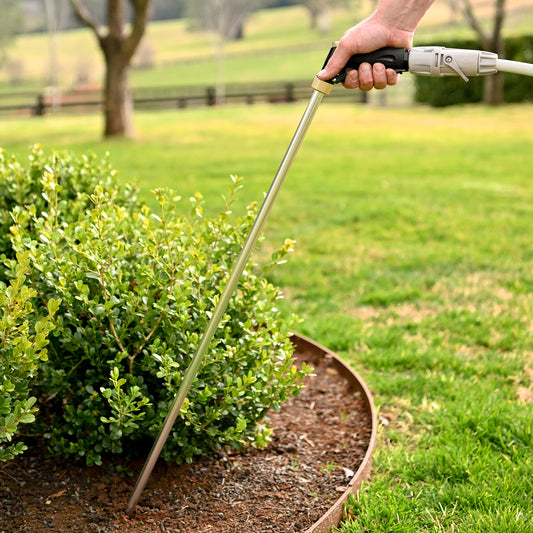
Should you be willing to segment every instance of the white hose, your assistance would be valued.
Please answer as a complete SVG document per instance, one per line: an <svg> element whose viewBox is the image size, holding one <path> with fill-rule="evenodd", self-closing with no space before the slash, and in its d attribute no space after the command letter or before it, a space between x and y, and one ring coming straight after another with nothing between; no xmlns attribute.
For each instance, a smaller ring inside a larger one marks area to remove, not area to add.
<svg viewBox="0 0 533 533"><path fill-rule="evenodd" d="M496 59L496 69L501 72L506 72L525 75L533 76L533 64L507 60L501 59Z"/></svg>

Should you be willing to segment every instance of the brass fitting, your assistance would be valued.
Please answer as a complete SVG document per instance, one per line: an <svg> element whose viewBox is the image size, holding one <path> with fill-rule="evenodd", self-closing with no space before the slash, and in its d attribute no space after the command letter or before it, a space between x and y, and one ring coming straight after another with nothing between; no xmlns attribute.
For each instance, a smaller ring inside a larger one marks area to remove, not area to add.
<svg viewBox="0 0 533 533"><path fill-rule="evenodd" d="M326 95L330 93L333 87L333 83L331 83L321 80L315 76L312 84L312 88ZM338 45L339 41L333 41L327 58L323 66L324 69L329 59Z"/></svg>
<svg viewBox="0 0 533 533"><path fill-rule="evenodd" d="M312 88L326 95L330 94L331 91L333 87L333 84L327 82L322 80L315 76L315 77L312 83Z"/></svg>

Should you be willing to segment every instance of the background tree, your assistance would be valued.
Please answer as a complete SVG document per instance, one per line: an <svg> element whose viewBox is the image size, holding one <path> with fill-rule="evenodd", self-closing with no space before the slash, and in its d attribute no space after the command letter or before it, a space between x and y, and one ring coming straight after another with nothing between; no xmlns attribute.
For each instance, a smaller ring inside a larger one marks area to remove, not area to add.
<svg viewBox="0 0 533 533"><path fill-rule="evenodd" d="M95 16L82 0L70 0L77 17L94 32L104 57L106 67L104 93L105 136L129 136L133 134L132 115L132 99L129 84L129 70L132 58L144 34L148 19L148 12L152 0L107 0L107 9L106 26L100 24ZM127 3L130 8L129 17L127 11Z"/></svg>
<svg viewBox="0 0 533 533"><path fill-rule="evenodd" d="M6 48L17 32L21 30L23 26L23 14L19 0L0 0L0 12L3 14L0 18L0 66L4 62L6 57L5 52Z"/></svg>
<svg viewBox="0 0 533 533"><path fill-rule="evenodd" d="M235 40L243 37L243 30L244 24L251 14L258 9L266 4L265 0L189 0L188 9L189 14L196 22L196 27L200 29L214 32L223 36L225 40Z"/></svg>
<svg viewBox="0 0 533 533"><path fill-rule="evenodd" d="M326 33L330 31L330 12L332 8L338 6L347 7L351 4L349 0L302 0L296 3L299 3L306 7L310 14L311 20L311 28L316 29L322 33Z"/></svg>
<svg viewBox="0 0 533 533"><path fill-rule="evenodd" d="M224 72L225 56L225 41L243 38L245 22L254 11L265 5L265 0L190 0L189 5L189 14L196 22L196 27L212 32L214 39L214 47L216 59L216 89L215 100L217 104L223 104L225 97L225 76Z"/></svg>
<svg viewBox="0 0 533 533"><path fill-rule="evenodd" d="M489 28L483 25L480 17L476 15L473 5L471 0L448 0L453 9L460 11L466 21L476 34L480 40L482 48L487 51L495 53L500 57L504 57L505 53L502 32L505 16L505 8L506 0L494 0L492 17L489 20ZM503 74L499 74L485 77L484 94L484 102L490 104L498 104L503 102L504 98L504 87Z"/></svg>
<svg viewBox="0 0 533 533"><path fill-rule="evenodd" d="M84 27L84 25L75 15L70 4L70 0L18 0L25 15L25 26L24 31L31 32L38 32L47 30L46 12L46 2L50 1L54 3L54 11L56 12L58 20L55 25L62 30ZM164 20L182 18L185 14L186 5L188 0L151 0L150 17L151 20ZM107 0L82 0L85 6L100 24L105 24L106 16ZM17 0L8 0L14 2Z"/></svg>

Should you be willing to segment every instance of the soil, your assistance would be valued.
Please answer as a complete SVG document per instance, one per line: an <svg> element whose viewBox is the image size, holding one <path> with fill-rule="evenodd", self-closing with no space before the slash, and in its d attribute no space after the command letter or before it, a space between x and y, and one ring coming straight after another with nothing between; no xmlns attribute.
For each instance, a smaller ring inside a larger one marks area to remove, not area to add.
<svg viewBox="0 0 533 533"><path fill-rule="evenodd" d="M280 413L269 414L273 435L272 441L264 450L250 449L243 453L228 450L215 456L201 457L192 464L168 465L158 461L132 519L124 511L143 461L130 465L133 476L126 476L108 468L60 464L52 458L43 458L35 448L0 466L0 533L98 532L145 533L234 533L301 532L312 526L339 498L361 463L369 446L372 422L365 399L350 387L344 377L340 376L325 356L319 363L313 362L315 376L306 378L301 394L285 403ZM306 354L298 353L298 358L307 360Z"/></svg>

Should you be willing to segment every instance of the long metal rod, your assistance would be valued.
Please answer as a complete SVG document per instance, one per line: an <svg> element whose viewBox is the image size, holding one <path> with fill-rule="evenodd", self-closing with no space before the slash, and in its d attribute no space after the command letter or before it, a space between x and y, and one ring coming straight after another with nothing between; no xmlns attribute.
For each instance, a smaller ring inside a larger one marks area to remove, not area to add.
<svg viewBox="0 0 533 533"><path fill-rule="evenodd" d="M260 236L263 227L287 174L319 105L325 93L315 89L278 170L250 232L224 288L203 336L198 346L196 353L184 375L182 382L159 434L145 463L126 507L126 514L132 515L151 474L163 447L203 360L232 295L236 288L240 277Z"/></svg>

